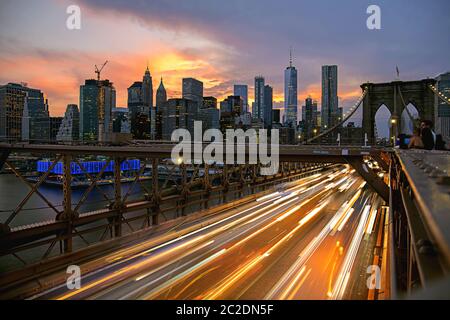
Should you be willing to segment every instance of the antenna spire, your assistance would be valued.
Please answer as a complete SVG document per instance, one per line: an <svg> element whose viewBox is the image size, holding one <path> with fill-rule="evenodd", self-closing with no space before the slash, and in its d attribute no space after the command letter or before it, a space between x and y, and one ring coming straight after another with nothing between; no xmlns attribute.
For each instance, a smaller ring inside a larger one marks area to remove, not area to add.
<svg viewBox="0 0 450 320"><path fill-rule="evenodd" d="M290 66L291 68L293 63L292 54L292 45L290 48L290 63L289 61Z"/></svg>

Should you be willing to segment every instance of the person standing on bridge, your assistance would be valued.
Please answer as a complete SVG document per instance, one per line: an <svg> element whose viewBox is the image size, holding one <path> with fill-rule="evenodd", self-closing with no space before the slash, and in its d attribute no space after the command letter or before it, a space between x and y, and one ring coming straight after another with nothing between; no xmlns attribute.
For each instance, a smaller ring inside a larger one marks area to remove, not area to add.
<svg viewBox="0 0 450 320"><path fill-rule="evenodd" d="M424 147L424 145L421 136L421 129L417 127L414 130L413 135L410 139L408 146L409 149L423 149Z"/></svg>
<svg viewBox="0 0 450 320"><path fill-rule="evenodd" d="M435 148L436 136L432 129L433 123L429 120L423 120L421 123L421 136L424 147L424 149L428 150L432 150Z"/></svg>

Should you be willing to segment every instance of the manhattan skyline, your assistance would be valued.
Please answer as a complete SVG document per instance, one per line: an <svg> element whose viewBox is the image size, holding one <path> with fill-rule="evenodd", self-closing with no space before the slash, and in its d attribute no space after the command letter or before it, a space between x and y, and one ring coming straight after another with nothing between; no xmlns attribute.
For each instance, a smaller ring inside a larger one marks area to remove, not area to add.
<svg viewBox="0 0 450 320"><path fill-rule="evenodd" d="M275 105L280 108L284 95L283 72L288 62L290 45L294 50L294 64L299 74L298 93L299 109L306 96L321 101L321 65L336 64L340 69L339 90L340 105L348 106L361 94L360 84L367 81L378 82L395 80L395 66L399 66L402 80L431 77L446 71L441 68L448 65L447 54L450 44L442 40L442 32L450 29L450 22L445 18L450 9L449 1L410 1L408 5L383 1L377 3L382 9L382 30L370 30L366 29L366 8L370 2L353 0L338 2L324 1L319 4L310 1L277 3L273 1L263 1L263 5L256 7L254 1L236 2L199 1L194 4L175 1L154 1L146 3L119 1L77 1L82 13L82 30L68 31L65 26L66 8L73 2L62 0L49 0L30 3L21 1L1 1L0 26L4 31L0 37L0 83L25 82L30 86L41 89L49 100L51 115L63 115L68 104L79 103L79 87L85 79L94 78L94 65L110 60L101 77L113 82L117 91L117 106L126 106L128 86L141 78L148 61L152 76L156 79L163 77L169 98L181 97L181 78L192 77L204 82L206 96L214 96L221 100L232 93L234 84L247 84L250 92L254 92L254 77L260 74L273 86ZM270 24L265 24L263 16L270 16ZM253 100L253 94L249 95L249 105ZM441 49L432 51L433 46ZM420 24L414 21L420 17Z"/></svg>

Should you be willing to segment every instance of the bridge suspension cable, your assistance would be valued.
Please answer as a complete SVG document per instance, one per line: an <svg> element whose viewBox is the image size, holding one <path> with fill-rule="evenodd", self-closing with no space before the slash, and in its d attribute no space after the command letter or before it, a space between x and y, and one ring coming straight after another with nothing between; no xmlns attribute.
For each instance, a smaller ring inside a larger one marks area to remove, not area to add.
<svg viewBox="0 0 450 320"><path fill-rule="evenodd" d="M374 121L374 133L375 141L378 141L378 129L376 123L376 121Z"/></svg>
<svg viewBox="0 0 450 320"><path fill-rule="evenodd" d="M306 144L310 143L320 138L329 134L349 120L355 113L359 108L368 92L368 88L365 88L365 89L362 94L357 101L350 109L348 114L343 117L340 122L333 126L329 129L318 135L306 141Z"/></svg>
<svg viewBox="0 0 450 320"><path fill-rule="evenodd" d="M412 115L409 110L407 105L403 97L402 92L400 87L398 87L398 89L400 96L401 99L404 107L412 123L414 124L415 120L416 120Z"/></svg>
<svg viewBox="0 0 450 320"><path fill-rule="evenodd" d="M442 93L438 91L438 90L435 86L430 84L429 87L435 94L438 98L439 98L444 102L449 105L450 105L450 97L448 97Z"/></svg>

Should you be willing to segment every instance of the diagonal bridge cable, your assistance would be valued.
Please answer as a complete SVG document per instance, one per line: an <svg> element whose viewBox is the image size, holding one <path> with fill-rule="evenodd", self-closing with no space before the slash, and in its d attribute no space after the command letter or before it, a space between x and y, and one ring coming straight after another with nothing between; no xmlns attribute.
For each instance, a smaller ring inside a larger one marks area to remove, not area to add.
<svg viewBox="0 0 450 320"><path fill-rule="evenodd" d="M312 138L307 140L305 144L311 143L312 142L322 137L327 135L342 125L352 117L359 108L368 92L368 88L366 88L356 103L353 107L353 110L338 123L326 131Z"/></svg>
<svg viewBox="0 0 450 320"><path fill-rule="evenodd" d="M434 86L430 84L428 87L429 87L429 89L433 91L438 98L442 100L442 101L448 105L450 105L450 98L446 96L442 93L438 91L438 89Z"/></svg>

